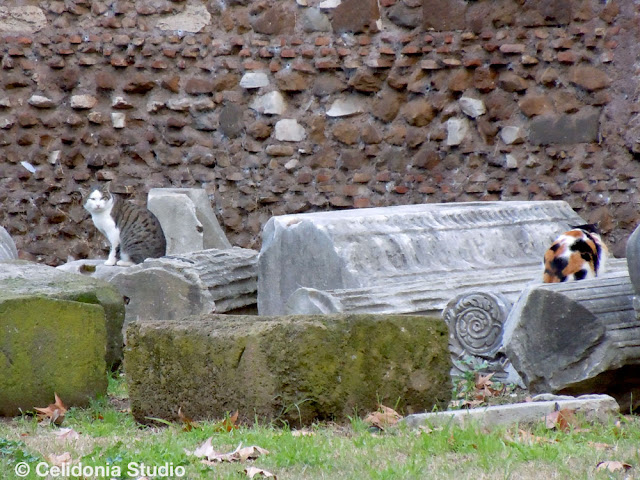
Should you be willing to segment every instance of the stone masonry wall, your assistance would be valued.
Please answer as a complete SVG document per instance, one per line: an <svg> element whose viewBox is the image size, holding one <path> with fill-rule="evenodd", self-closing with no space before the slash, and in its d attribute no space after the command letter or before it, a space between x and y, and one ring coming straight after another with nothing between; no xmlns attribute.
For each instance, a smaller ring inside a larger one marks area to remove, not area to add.
<svg viewBox="0 0 640 480"><path fill-rule="evenodd" d="M639 2L631 0L517 0L232 0L50 1L6 0L0 7L0 223L14 237L22 257L57 264L71 258L104 255L106 245L81 206L80 190L97 181L112 181L112 189L142 202L151 187L205 187L210 194L223 227L234 245L258 249L262 227L271 215L318 210L420 203L481 200L565 199L588 221L599 221L614 253L623 254L626 239L638 222L640 133L638 112Z"/></svg>

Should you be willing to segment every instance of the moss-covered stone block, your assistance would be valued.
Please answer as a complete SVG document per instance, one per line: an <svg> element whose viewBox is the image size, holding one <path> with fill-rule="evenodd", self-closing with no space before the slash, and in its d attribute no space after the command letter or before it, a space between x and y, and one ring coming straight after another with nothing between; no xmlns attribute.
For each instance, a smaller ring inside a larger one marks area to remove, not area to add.
<svg viewBox="0 0 640 480"><path fill-rule="evenodd" d="M122 296L115 287L105 281L67 272L41 264L17 260L0 262L0 305L6 299L13 299L21 297L42 297L53 298L95 305L101 307L105 318L107 335L106 340L105 360L108 366L112 367L121 363L123 354L123 345L122 328L125 316L125 308Z"/></svg>
<svg viewBox="0 0 640 480"><path fill-rule="evenodd" d="M45 407L53 402L55 391L67 406L86 406L90 399L106 392L108 382L105 359L106 331L104 310L100 305L45 297L29 296L17 296L9 299L5 291L0 298L0 416L13 416L36 407Z"/></svg>
<svg viewBox="0 0 640 480"><path fill-rule="evenodd" d="M429 411L435 406L444 407L450 398L451 387L449 373L451 367L447 327L440 318L403 315L323 315L274 317L208 315L177 321L142 321L131 324L126 333L125 365L133 414L138 421L145 422L145 417L176 418L178 409L195 418L219 418L237 409L243 419L251 422L255 419L286 421L296 425L310 423L316 420L342 420L357 413L375 410L379 402L407 413Z"/></svg>

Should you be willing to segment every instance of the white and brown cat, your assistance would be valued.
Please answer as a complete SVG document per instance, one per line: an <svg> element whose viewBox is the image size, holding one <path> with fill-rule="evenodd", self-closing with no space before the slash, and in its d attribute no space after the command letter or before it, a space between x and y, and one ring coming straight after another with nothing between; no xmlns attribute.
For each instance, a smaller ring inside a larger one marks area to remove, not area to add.
<svg viewBox="0 0 640 480"><path fill-rule="evenodd" d="M108 240L110 244L110 250L106 265L128 266L142 262L147 258L157 258L166 255L166 240L160 223L156 216L150 211L125 200L109 191L109 184L92 188L86 197L84 207L91 215L94 225Z"/></svg>
<svg viewBox="0 0 640 480"><path fill-rule="evenodd" d="M605 271L608 254L608 250L601 238L596 225L592 224L587 224L574 227L559 236L545 253L544 258L544 264L543 283L553 283L594 278Z"/></svg>

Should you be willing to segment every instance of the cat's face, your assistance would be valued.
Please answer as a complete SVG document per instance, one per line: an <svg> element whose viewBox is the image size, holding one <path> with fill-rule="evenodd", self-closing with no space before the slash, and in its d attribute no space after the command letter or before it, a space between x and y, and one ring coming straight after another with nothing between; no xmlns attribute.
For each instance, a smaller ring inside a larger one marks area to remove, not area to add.
<svg viewBox="0 0 640 480"><path fill-rule="evenodd" d="M109 193L107 188L93 188L89 193L84 204L84 208L91 213L100 213L110 208L113 204L113 196Z"/></svg>

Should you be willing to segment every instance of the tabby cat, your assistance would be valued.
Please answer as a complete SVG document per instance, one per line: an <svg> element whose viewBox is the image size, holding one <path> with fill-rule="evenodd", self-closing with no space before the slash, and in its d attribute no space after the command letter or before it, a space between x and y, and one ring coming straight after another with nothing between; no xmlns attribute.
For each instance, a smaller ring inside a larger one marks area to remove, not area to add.
<svg viewBox="0 0 640 480"><path fill-rule="evenodd" d="M142 262L147 258L156 258L166 255L166 240L159 221L155 215L147 209L140 207L109 192L109 185L105 184L90 191L83 207L90 213L95 226L108 240L110 244L110 250L106 265L128 266Z"/></svg>
<svg viewBox="0 0 640 480"><path fill-rule="evenodd" d="M555 283L593 278L604 272L608 255L608 249L600 237L597 226L593 224L586 224L575 227L559 236L545 253L544 258L544 264L543 283Z"/></svg>

